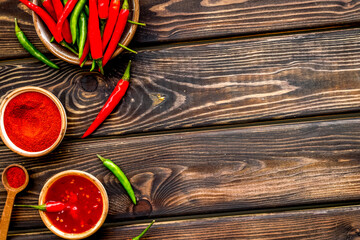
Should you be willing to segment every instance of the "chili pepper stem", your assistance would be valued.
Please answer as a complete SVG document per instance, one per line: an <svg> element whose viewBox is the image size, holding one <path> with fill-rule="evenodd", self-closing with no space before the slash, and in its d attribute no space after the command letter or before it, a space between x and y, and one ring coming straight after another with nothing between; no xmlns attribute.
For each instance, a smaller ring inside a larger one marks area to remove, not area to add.
<svg viewBox="0 0 360 240"><path fill-rule="evenodd" d="M42 205L13 205L16 207L25 207L37 209L42 211L46 211L46 205L44 204Z"/></svg>
<svg viewBox="0 0 360 240"><path fill-rule="evenodd" d="M104 75L104 72L102 64L102 59L96 59L96 61L95 59L96 63L98 66L101 74Z"/></svg>
<svg viewBox="0 0 360 240"><path fill-rule="evenodd" d="M137 52L131 49L120 43L117 44L122 48L123 48L128 51L133 52L131 53L137 54Z"/></svg>
<svg viewBox="0 0 360 240"><path fill-rule="evenodd" d="M77 55L78 57L78 53L69 45L68 45L64 40L60 42L60 44L69 50L73 53Z"/></svg>
<svg viewBox="0 0 360 240"><path fill-rule="evenodd" d="M107 159L106 159L100 155L98 154L97 153L97 157L104 163Z"/></svg>
<svg viewBox="0 0 360 240"><path fill-rule="evenodd" d="M126 69L122 78L124 81L129 81L130 77L131 59L128 64Z"/></svg>
<svg viewBox="0 0 360 240"><path fill-rule="evenodd" d="M144 23L137 22L130 20L128 20L129 23L141 26L146 26L146 24Z"/></svg>
<svg viewBox="0 0 360 240"><path fill-rule="evenodd" d="M132 238L132 240L139 240L150 228L155 222L155 220L153 220L150 224L139 236Z"/></svg>

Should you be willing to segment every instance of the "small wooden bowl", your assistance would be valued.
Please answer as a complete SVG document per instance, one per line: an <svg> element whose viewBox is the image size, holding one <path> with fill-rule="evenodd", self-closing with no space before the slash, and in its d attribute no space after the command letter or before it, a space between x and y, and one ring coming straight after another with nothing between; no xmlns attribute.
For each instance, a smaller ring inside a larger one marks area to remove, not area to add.
<svg viewBox="0 0 360 240"><path fill-rule="evenodd" d="M55 149L61 142L64 138L67 127L67 118L65 110L62 104L56 96L50 92L44 89L37 87L29 86L27 87L23 87L16 89L7 95L0 105L0 136L5 145L14 152L26 157L38 157L43 156L49 153ZM61 119L61 130L59 135L57 139L53 145L46 149L38 152L29 152L22 149L15 145L9 138L5 130L4 121L4 115L7 104L15 97L26 92L36 92L44 94L52 100L58 108L60 113Z"/></svg>
<svg viewBox="0 0 360 240"><path fill-rule="evenodd" d="M57 57L69 63L79 65L79 58L73 53L67 49L63 47L54 41L53 43L50 43L52 36L50 32L42 20L33 12L32 15L35 28L36 32L40 39L48 50ZM128 46L130 43L136 31L138 25L128 23L121 38L119 43L123 45ZM129 0L129 11L130 9L129 17L132 21L137 22L139 21L139 15L140 11L139 0ZM114 53L112 57L113 58L119 55L124 49L119 47ZM33 0L33 3L37 5L41 5L40 0ZM91 65L93 61L87 61L84 65Z"/></svg>
<svg viewBox="0 0 360 240"><path fill-rule="evenodd" d="M45 184L42 189L40 193L39 200L39 205L45 204L45 199L48 190L55 181L63 177L70 175L76 175L84 177L94 183L101 193L102 198L103 202L103 211L101 216L99 220L96 225L92 228L85 232L76 234L72 233L65 233L60 230L54 226L43 211L40 211L40 216L42 220L48 229L58 236L67 239L82 239L90 236L96 232L104 223L108 213L109 203L107 192L101 182L91 174L82 171L74 170L67 170L69 171L64 171L57 174L50 178Z"/></svg>

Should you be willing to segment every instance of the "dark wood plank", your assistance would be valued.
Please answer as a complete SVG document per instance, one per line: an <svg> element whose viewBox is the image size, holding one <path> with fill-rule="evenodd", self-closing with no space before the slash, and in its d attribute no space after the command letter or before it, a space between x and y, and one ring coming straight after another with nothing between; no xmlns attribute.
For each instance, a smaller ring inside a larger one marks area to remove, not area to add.
<svg viewBox="0 0 360 240"><path fill-rule="evenodd" d="M358 240L360 229L360 209L357 205L356 207L344 207L333 209L326 209L265 214L211 218L188 220L176 221L156 222L143 239L185 239L231 239L264 240L304 239L311 240ZM94 235L88 239L130 239L140 232L146 227L146 224L111 227L103 227ZM12 235L7 239L12 240L18 240L36 239L40 240L59 239L54 235L49 232L39 233Z"/></svg>
<svg viewBox="0 0 360 240"><path fill-rule="evenodd" d="M30 159L19 157L4 147L0 147L0 170L8 165L9 161L22 164L29 170L31 178L30 187L17 199L18 203L28 204L37 202L38 194L46 180L57 172L70 169L84 170L94 175L104 183L110 198L110 213L106 221L110 222L149 217L177 216L210 213L220 213L233 211L313 204L321 204L332 202L357 201L360 197L360 163L359 159L360 149L360 119L267 126L213 131L126 138L98 139L83 141L72 141L63 143L58 149L46 158ZM96 153L110 158L122 168L129 178L140 203L133 208L128 197L113 175L96 159ZM42 226L37 212L31 210L15 209L11 229L20 229ZM0 187L0 207L6 199L4 189Z"/></svg>
<svg viewBox="0 0 360 240"><path fill-rule="evenodd" d="M101 109L120 78L129 58L133 58L132 78L129 90L120 105L93 136L102 136L210 126L228 124L234 124L330 114L358 111L360 104L360 88L359 73L360 45L358 29L298 34L262 38L180 45L170 45L163 48L155 48L141 51L137 56L124 55L109 64L105 77L90 73L75 66L56 61L61 67L61 71L53 70L34 60L25 62L7 61L0 64L0 97L16 87L31 85L43 87L50 90L60 98L67 110L69 123L67 136L78 137L82 135Z"/></svg>
<svg viewBox="0 0 360 240"><path fill-rule="evenodd" d="M141 0L141 16L140 20L147 23L147 28L140 28L134 41L137 46L146 43L151 43L225 37L263 32L279 31L302 28L319 27L330 25L357 23L360 19L359 1L337 0L332 1L314 0L298 0L294 1L282 0L271 1L263 0L256 1L242 0L157 0ZM32 42L38 47L42 46L32 26L32 20L28 10L17 1L4 0L0 9L2 30L0 34L0 58L26 56L26 53L16 41L13 31L13 18L18 16L21 24L25 24L24 31Z"/></svg>

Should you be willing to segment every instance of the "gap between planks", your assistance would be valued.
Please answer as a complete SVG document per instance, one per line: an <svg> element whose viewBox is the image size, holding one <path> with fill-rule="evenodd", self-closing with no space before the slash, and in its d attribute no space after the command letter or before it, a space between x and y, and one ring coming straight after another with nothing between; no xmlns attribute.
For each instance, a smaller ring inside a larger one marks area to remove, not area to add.
<svg viewBox="0 0 360 240"><path fill-rule="evenodd" d="M203 45L211 43L215 43L236 41L246 39L254 39L279 36L295 35L299 34L327 32L341 30L346 30L355 29L359 28L359 23L351 23L353 24L337 25L333 25L311 28L303 28L295 29L280 31L267 31L233 36L229 37L205 38L187 41L188 40L182 40L175 42L169 42L161 43L163 42L150 43L134 44L130 44L129 47L139 52L151 50L160 50L176 46L181 47L192 45ZM2 65L9 64L9 62L23 63L37 60L30 56L29 57L19 58L14 58L0 59L0 66ZM55 56L50 53L45 53L45 55L50 56ZM119 55L122 56L123 54Z"/></svg>
<svg viewBox="0 0 360 240"><path fill-rule="evenodd" d="M195 215L191 215L170 217L163 217L151 218L132 220L121 221L108 223L107 221L103 224L102 228L112 228L133 225L148 224L154 218L158 224L159 223L180 222L196 220L206 220L219 218L236 217L251 217L255 218L263 215L282 214L304 214L313 212L318 211L334 211L343 209L348 208L360 208L360 199L359 201L355 201L339 203L332 203L313 205L307 205L292 207L288 207L268 209L264 209L250 210L231 212ZM51 233L49 230L45 228L35 228L23 230L15 230L9 231L8 236L35 235L47 233Z"/></svg>

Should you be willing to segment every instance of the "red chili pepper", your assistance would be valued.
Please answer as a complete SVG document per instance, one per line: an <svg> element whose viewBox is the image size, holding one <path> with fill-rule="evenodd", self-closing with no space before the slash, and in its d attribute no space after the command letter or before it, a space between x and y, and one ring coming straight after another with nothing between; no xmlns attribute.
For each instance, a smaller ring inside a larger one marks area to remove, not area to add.
<svg viewBox="0 0 360 240"><path fill-rule="evenodd" d="M64 38L67 43L72 43L72 37L70 29L70 26L68 20L65 20L65 22L62 28L61 32ZM61 19L60 18L63 12L64 7L61 1L62 0L52 0L53 6L54 6L57 18L57 19Z"/></svg>
<svg viewBox="0 0 360 240"><path fill-rule="evenodd" d="M57 19L56 13L52 3L51 0L42 0L42 4L46 11L50 14L52 18L56 21Z"/></svg>
<svg viewBox="0 0 360 240"><path fill-rule="evenodd" d="M98 4L99 18L102 19L107 19L109 15L109 0L98 0Z"/></svg>
<svg viewBox="0 0 360 240"><path fill-rule="evenodd" d="M114 29L118 16L120 8L120 0L111 0L109 11L109 17L106 24L103 36L103 40L102 45L104 53L106 48L106 47L110 39Z"/></svg>
<svg viewBox="0 0 360 240"><path fill-rule="evenodd" d="M113 54L116 49L122 34L125 28L127 21L129 13L129 8L128 1L124 0L124 2L121 10L118 17L115 28L108 46L103 59L103 66L105 66L108 61L109 61Z"/></svg>
<svg viewBox="0 0 360 240"><path fill-rule="evenodd" d="M128 89L130 76L130 70L131 62L130 60L123 76L118 82L115 88L111 94L107 101L99 113L94 121L87 130L82 137L83 138L84 138L90 135L108 116L118 104Z"/></svg>
<svg viewBox="0 0 360 240"><path fill-rule="evenodd" d="M57 31L56 24L53 18L44 10L38 6L32 3L27 0L18 0L21 2L26 5L26 6L37 14L44 22L54 37L57 42L60 43L63 39L62 35Z"/></svg>
<svg viewBox="0 0 360 240"><path fill-rule="evenodd" d="M103 74L102 61L103 54L102 47L101 30L100 32L98 13L97 5L96 0L89 0L89 15L88 28L90 44L90 49L92 57L95 61L99 67L102 74Z"/></svg>
<svg viewBox="0 0 360 240"><path fill-rule="evenodd" d="M41 205L16 205L14 206L21 207L28 207L36 209L43 211L50 212L60 212L65 209L66 205L64 203L60 202L52 201L50 201L45 204Z"/></svg>
<svg viewBox="0 0 360 240"><path fill-rule="evenodd" d="M82 55L80 59L80 65L79 63L80 67L88 55L90 48L90 44L89 37L87 37L84 47Z"/></svg>
<svg viewBox="0 0 360 240"><path fill-rule="evenodd" d="M65 40L69 43L72 43L72 39L69 22L68 22L67 18L72 11L76 4L78 0L69 0L62 11L60 16L58 16L57 29L58 33L62 32L63 26L64 25L67 30L65 31L68 31L70 36L70 42L67 41L69 40ZM57 1L61 1L59 0L54 0ZM56 9L55 3L54 6ZM61 3L60 5L62 5ZM64 37L65 39L65 36Z"/></svg>

